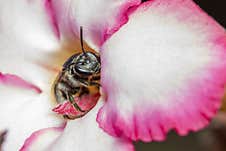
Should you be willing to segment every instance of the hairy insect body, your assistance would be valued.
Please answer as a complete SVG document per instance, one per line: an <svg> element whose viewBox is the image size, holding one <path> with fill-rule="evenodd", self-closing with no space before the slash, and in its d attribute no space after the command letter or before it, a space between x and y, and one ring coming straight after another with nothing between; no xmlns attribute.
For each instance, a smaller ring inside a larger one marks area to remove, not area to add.
<svg viewBox="0 0 226 151"><path fill-rule="evenodd" d="M100 58L95 54L91 52L85 52L87 53L82 53L76 54L71 57L67 60L63 66L62 72L59 74L55 82L54 88L54 92L56 100L59 104L70 103L71 107L74 107L69 109L74 109L72 112L67 110L70 108L66 106L62 109L66 111L65 112L61 112L66 118L73 119L78 118L85 115L85 114L95 106L99 97L100 77Z"/></svg>

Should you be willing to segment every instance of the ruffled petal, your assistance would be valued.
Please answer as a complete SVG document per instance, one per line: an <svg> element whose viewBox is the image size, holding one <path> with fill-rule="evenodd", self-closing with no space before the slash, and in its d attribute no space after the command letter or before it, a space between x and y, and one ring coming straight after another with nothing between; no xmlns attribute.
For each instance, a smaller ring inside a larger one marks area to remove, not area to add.
<svg viewBox="0 0 226 151"><path fill-rule="evenodd" d="M47 128L39 130L33 133L32 134L29 138L27 138L24 144L20 150L21 151L48 151L49 147L54 144L54 143L59 137L62 133L64 128L62 127L54 127L50 128Z"/></svg>
<svg viewBox="0 0 226 151"><path fill-rule="evenodd" d="M10 86L14 86L20 88L29 89L33 90L38 93L40 93L43 91L40 88L34 85L19 77L15 75L9 74L2 74L0 71L0 84Z"/></svg>
<svg viewBox="0 0 226 151"><path fill-rule="evenodd" d="M94 49L98 50L103 41L113 33L123 24L127 21L127 17L124 13L131 7L137 5L142 1L138 0L94 0L96 1L90 0L53 0L49 1L49 5L55 13L56 18L58 26L60 33L64 33L66 35L60 35L63 36L71 37L79 35L79 27L83 25L85 41Z"/></svg>
<svg viewBox="0 0 226 151"><path fill-rule="evenodd" d="M71 151L91 151L89 150L96 151L133 151L134 149L132 143L129 141L117 138L110 136L104 132L98 127L98 123L96 121L96 115L98 111L98 110L103 104L103 102L99 100L98 104L94 107L94 109L90 111L87 115L82 118L72 121L68 121L68 122L64 131L61 137L57 140L55 144L52 145L51 151L64 151L62 150Z"/></svg>
<svg viewBox="0 0 226 151"><path fill-rule="evenodd" d="M103 46L101 52L102 62L101 83L106 95L106 103L100 111L97 119L101 127L113 136L125 136L135 140L139 140L148 141L155 140L159 141L164 140L167 132L172 129L176 130L180 135L184 135L191 131L196 131L206 126L219 108L226 80L226 33L224 29L190 0L153 0L140 5L134 12L130 14L128 23L121 27Z"/></svg>

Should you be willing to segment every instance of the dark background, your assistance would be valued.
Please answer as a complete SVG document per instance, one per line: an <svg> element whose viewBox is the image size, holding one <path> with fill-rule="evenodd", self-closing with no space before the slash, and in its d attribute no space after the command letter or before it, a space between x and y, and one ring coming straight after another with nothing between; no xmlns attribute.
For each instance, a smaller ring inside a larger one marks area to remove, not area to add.
<svg viewBox="0 0 226 151"><path fill-rule="evenodd" d="M226 27L226 1L224 0L194 0L201 8L205 10L208 14L216 19L219 23L225 27Z"/></svg>
<svg viewBox="0 0 226 151"><path fill-rule="evenodd" d="M201 8L205 10L205 11L222 25L225 27L226 27L226 1L224 0L194 0ZM144 2L148 0L142 0Z"/></svg>
<svg viewBox="0 0 226 151"><path fill-rule="evenodd" d="M198 133L190 133L189 135L185 137L181 137L176 134L173 132L169 133L166 141L159 143L160 142L147 143L137 142L136 145L136 151L208 151L212 149L206 147L205 143L209 144L207 134L208 136L210 135L212 131L208 128L204 130L203 130ZM217 20L222 26L226 27L226 0L194 0L197 4L211 16ZM206 142L202 142L203 139ZM224 148L223 151L225 150L226 151L226 148ZM148 0L144 0L142 1L146 1Z"/></svg>

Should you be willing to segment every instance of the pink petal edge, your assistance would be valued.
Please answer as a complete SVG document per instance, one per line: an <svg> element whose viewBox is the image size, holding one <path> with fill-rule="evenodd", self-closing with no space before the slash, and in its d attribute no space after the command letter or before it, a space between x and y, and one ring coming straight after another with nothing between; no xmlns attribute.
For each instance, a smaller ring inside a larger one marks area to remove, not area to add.
<svg viewBox="0 0 226 151"><path fill-rule="evenodd" d="M26 89L31 89L35 91L35 92L39 94L42 93L42 90L38 87L28 82L16 75L10 74L4 74L0 72L0 84L9 85L9 86L13 86Z"/></svg>
<svg viewBox="0 0 226 151"><path fill-rule="evenodd" d="M72 120L68 121L63 133L50 148L51 151L91 151L134 151L134 146L131 140L120 138L113 137L104 132L103 130L99 128L98 124L95 119L98 111L103 104L104 103L101 98L95 107L88 113L83 117L76 120Z"/></svg>
<svg viewBox="0 0 226 151"><path fill-rule="evenodd" d="M221 99L224 93L224 88L226 81L226 53L225 55L226 47L226 39L225 32L213 19L208 16L197 6L190 0L175 0L162 2L165 0L152 0L142 4L137 8L144 8L144 11L150 7L161 7L161 4L166 5L161 8L164 9L180 9L181 5L187 4L187 9L191 9L192 13L197 13L201 14L203 20L199 21L204 24L208 19L208 25L211 26L210 31L213 31L212 35L209 41L215 44L215 48L214 48L221 57L218 65L210 67L204 71L205 75L209 76L208 81L197 82L198 79L194 79L190 81L190 85L183 91L185 95L184 101L177 106L168 110L148 106L138 107L134 109L133 115L127 115L126 120L120 113L120 108L116 107L115 103L117 98L109 98L107 95L107 102L100 110L98 114L97 119L100 127L109 134L114 136L127 137L133 140L153 141L161 141L165 139L168 131L173 129L177 131L178 134L185 135L190 131L196 131L207 126L212 117L215 115L221 104ZM111 84L103 86L104 91L108 94L112 93L111 87L117 87L117 85ZM168 102L174 102L171 100L178 100L178 96L175 95L170 97ZM167 4L174 3L172 7L167 8ZM185 110L181 112L177 110L181 108ZM112 79L105 79L105 81L109 81ZM180 18L182 21L187 18ZM213 60L213 64L217 64Z"/></svg>
<svg viewBox="0 0 226 151"><path fill-rule="evenodd" d="M26 139L22 147L21 147L19 151L29 151L31 146L34 145L34 142L35 144L37 140L42 137L45 133L52 132L56 133L56 135L58 135L62 133L65 127L65 125L61 127L54 127L42 129L34 132ZM54 138L49 138L51 141L52 139L51 143L54 143L55 140L52 140ZM46 146L47 148L50 146ZM52 144L47 144L50 145Z"/></svg>
<svg viewBox="0 0 226 151"><path fill-rule="evenodd" d="M111 36L115 32L124 24L126 23L128 19L126 14L131 7L135 7L141 3L141 0L124 0L118 1L110 0L108 3L103 0L94 1L90 0L83 1L83 0L74 1L70 0L64 0L60 1L56 0L47 0L48 7L46 7L50 15L48 16L54 16L55 23L57 22L60 33L63 37L71 39L79 37L79 27L82 26L84 27L84 39L89 46L97 51L105 40ZM91 11L83 11L85 6L90 7ZM104 15L102 14L105 9L109 11ZM96 13L94 18L93 13ZM97 9L94 9L96 5ZM102 16L101 20L99 16Z"/></svg>
<svg viewBox="0 0 226 151"><path fill-rule="evenodd" d="M53 28L53 30L55 34L58 38L59 40L60 38L60 33L58 23L56 17L56 12L55 12L52 4L52 0L45 0L45 3L44 3L46 11L48 15Z"/></svg>
<svg viewBox="0 0 226 151"><path fill-rule="evenodd" d="M98 93L99 94L91 95L85 95L79 98L79 97L74 98L74 100L77 104L84 112L82 112L78 110L68 101L66 101L62 103L57 105L52 111L56 112L57 114L66 115L73 117L80 117L84 115L88 112L96 105L98 100L99 100L100 94Z"/></svg>
<svg viewBox="0 0 226 151"><path fill-rule="evenodd" d="M119 8L120 11L119 12L116 18L117 18L114 25L110 27L106 27L105 31L104 29L103 40L101 42L101 44L102 46L107 39L108 39L116 32L125 24L127 23L129 19L128 16L135 11L137 7L141 4L141 1L133 0L135 1L130 1L127 3L126 3Z"/></svg>

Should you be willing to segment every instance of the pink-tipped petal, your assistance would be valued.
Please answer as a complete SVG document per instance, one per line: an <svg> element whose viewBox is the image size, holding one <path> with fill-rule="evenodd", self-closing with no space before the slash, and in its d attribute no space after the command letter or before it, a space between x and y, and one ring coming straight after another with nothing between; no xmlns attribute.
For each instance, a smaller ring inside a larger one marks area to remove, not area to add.
<svg viewBox="0 0 226 151"><path fill-rule="evenodd" d="M74 107L69 101L66 101L62 103L56 106L56 107L52 110L58 114L65 115L77 116L75 115L79 114L79 110L78 112Z"/></svg>
<svg viewBox="0 0 226 151"><path fill-rule="evenodd" d="M53 110L55 112L62 115L66 115L70 117L74 117L74 118L83 116L93 108L96 104L99 99L100 95L99 92L98 94L90 95L84 95L80 97L76 97L74 100L74 101L81 110L76 109L72 104L71 102L67 101L66 101L62 103L57 105Z"/></svg>
<svg viewBox="0 0 226 151"><path fill-rule="evenodd" d="M38 65L37 62L47 63L49 59L49 54L57 49L59 45L51 25L49 21L49 17L46 13L45 6L43 1L35 0L19 0L21 1L13 0L0 0L0 72L5 74L0 74L0 101L1 105L0 120L0 129L5 129L9 130L6 140L3 147L3 150L18 150L24 141L32 132L42 128L56 126L61 123L61 120L52 113L52 103L50 98L51 86L50 80L53 75L47 70ZM30 91L34 89L37 93Z"/></svg>
<svg viewBox="0 0 226 151"><path fill-rule="evenodd" d="M102 63L101 82L103 90L106 94L106 103L101 109L98 114L98 122L103 129L114 136L122 136L137 140L149 141L154 140L159 141L164 140L168 131L174 128L181 135L185 135L190 131L196 131L206 126L215 114L220 105L226 81L226 33L224 29L190 0L151 0L138 7L134 12L130 14L128 23L126 24L109 39L104 44L101 51Z"/></svg>
<svg viewBox="0 0 226 151"><path fill-rule="evenodd" d="M21 1L13 0L0 0L0 81L0 129L4 129L8 130L3 147L3 150L8 151L14 151L19 150L26 138L33 132L43 128L56 126L60 125L63 119L58 118L51 110L53 104L52 104L50 95L51 89L51 80L53 74L38 64L40 62L44 64L48 63L50 59L49 56L58 49L59 45L58 40L54 33L50 20L45 8L44 2L40 0L19 0Z"/></svg>
<svg viewBox="0 0 226 151"><path fill-rule="evenodd" d="M96 121L96 115L99 109L103 104L104 103L100 100L99 100L96 106L85 116L81 118L76 120L68 121L68 122L63 133L59 139L52 145L51 149L48 150L51 151L132 151L134 150L132 142L123 139L115 138L109 135L100 129L97 122Z"/></svg>
<svg viewBox="0 0 226 151"><path fill-rule="evenodd" d="M39 76L39 73L42 69L38 67L37 62L45 63L49 63L49 57L51 53L56 51L59 47L58 39L55 35L49 18L50 18L46 11L43 1L39 0L19 0L21 1L13 0L0 0L0 51L0 72L13 74L17 75L22 78L29 82L38 85L40 88L42 85L42 76ZM36 70L32 69L36 68Z"/></svg>
<svg viewBox="0 0 226 151"><path fill-rule="evenodd" d="M51 111L52 105L48 91L43 91L40 95L39 93L35 93L29 89L23 89L15 87L11 87L0 84L0 104L1 102L0 111L1 109L0 116L0 129L4 129L8 130L7 136L2 149L6 151L11 150L19 150L26 138L28 138L31 134L33 132L43 128L59 126L64 120L59 118Z"/></svg>
<svg viewBox="0 0 226 151"><path fill-rule="evenodd" d="M1 41L4 41L5 43L10 40L14 41L11 47L16 44L31 46L37 49L36 52L43 51L48 51L51 49L56 47L58 41L51 24L50 17L46 12L46 7L45 3L41 0L23 0L19 1L15 0L11 0L3 1L5 0L0 0L0 19L1 23L0 30L1 33L0 37ZM4 49L2 46L1 48L3 51ZM28 49L23 51L29 51ZM18 46L18 51L20 48Z"/></svg>
<svg viewBox="0 0 226 151"><path fill-rule="evenodd" d="M52 0L44 0L44 4L46 11L47 15L48 13L49 20L53 28L54 34L55 32L56 37L60 38L60 34L59 27L57 20L56 12L55 12L52 4Z"/></svg>
<svg viewBox="0 0 226 151"><path fill-rule="evenodd" d="M140 4L141 0L83 0L50 0L49 3L55 12L58 25L60 32L64 34L68 37L79 36L79 26L83 26L85 41L93 48L99 50L100 46L106 37L108 37L117 30L123 24L128 20L125 12L131 7Z"/></svg>
<svg viewBox="0 0 226 151"><path fill-rule="evenodd" d="M63 127L54 127L50 128L47 128L36 131L30 136L27 138L24 144L20 149L19 151L47 151L51 145L55 144L54 143L59 137L62 133L64 129Z"/></svg>
<svg viewBox="0 0 226 151"><path fill-rule="evenodd" d="M30 83L19 77L15 75L9 74L4 74L0 72L0 84L4 85L13 86L21 88L34 90L35 92L40 93L43 91L38 87Z"/></svg>

